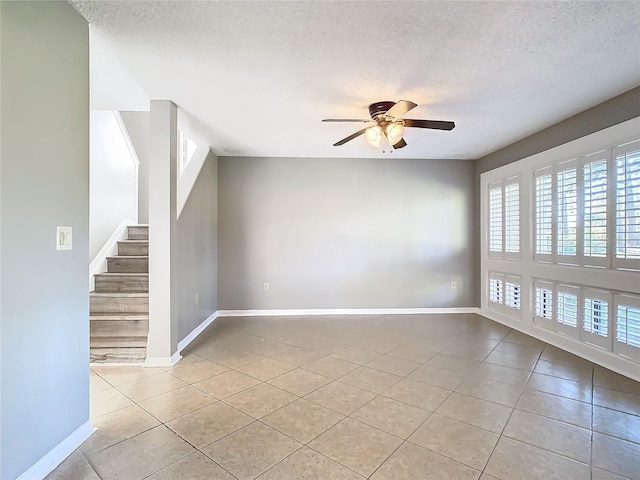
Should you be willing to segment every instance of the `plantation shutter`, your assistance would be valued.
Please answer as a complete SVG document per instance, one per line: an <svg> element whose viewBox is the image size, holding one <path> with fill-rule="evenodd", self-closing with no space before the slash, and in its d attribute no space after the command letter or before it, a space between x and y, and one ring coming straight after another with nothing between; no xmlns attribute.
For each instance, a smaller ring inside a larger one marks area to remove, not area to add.
<svg viewBox="0 0 640 480"><path fill-rule="evenodd" d="M578 193L577 190L577 176L576 159L559 165L556 177L557 218L556 225L556 254L557 263L563 263L574 264L578 263L577 252Z"/></svg>
<svg viewBox="0 0 640 480"><path fill-rule="evenodd" d="M498 184L491 184L489 192L489 255L495 257L502 257L503 247L503 189L502 182L498 182Z"/></svg>
<svg viewBox="0 0 640 480"><path fill-rule="evenodd" d="M640 140L614 148L615 168L615 203L616 207L615 226L616 244L614 262L614 267L640 269Z"/></svg>
<svg viewBox="0 0 640 480"><path fill-rule="evenodd" d="M535 172L535 247L534 254L535 260L553 262L553 186L552 167L548 166Z"/></svg>
<svg viewBox="0 0 640 480"><path fill-rule="evenodd" d="M586 156L583 161L583 261L584 265L603 266L608 266L607 239L607 157L606 150Z"/></svg>

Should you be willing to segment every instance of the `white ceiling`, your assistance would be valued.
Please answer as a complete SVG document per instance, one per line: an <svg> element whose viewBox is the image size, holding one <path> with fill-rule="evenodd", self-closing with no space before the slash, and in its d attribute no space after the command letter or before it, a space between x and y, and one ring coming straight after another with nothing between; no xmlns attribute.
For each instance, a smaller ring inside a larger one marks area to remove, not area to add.
<svg viewBox="0 0 640 480"><path fill-rule="evenodd" d="M336 157L375 157L384 155L361 137L338 148L331 144L359 129L359 124L321 124L322 118L368 118L367 105L378 100L412 100L419 105L406 117L456 121L453 132L406 129L407 148L393 152L393 157L476 159L632 88L640 84L640 1L554 2L354 1L180 1L112 1L70 2L91 24L91 67L92 109L148 110L149 99L171 99L201 125L213 150L220 155Z"/></svg>

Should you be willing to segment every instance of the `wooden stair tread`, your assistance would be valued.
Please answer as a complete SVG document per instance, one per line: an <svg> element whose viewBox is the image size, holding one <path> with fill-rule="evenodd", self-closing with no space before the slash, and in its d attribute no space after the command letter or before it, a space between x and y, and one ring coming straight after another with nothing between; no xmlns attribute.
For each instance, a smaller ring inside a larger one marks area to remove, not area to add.
<svg viewBox="0 0 640 480"><path fill-rule="evenodd" d="M123 259L147 259L150 257L147 255L117 255L113 256L108 256L105 258L110 259L118 259L116 260Z"/></svg>

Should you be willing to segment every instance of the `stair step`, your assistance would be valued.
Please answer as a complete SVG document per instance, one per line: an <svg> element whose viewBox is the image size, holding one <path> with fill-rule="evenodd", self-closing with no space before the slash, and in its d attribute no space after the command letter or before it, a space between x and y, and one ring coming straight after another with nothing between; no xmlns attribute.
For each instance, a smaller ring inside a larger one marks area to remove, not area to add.
<svg viewBox="0 0 640 480"><path fill-rule="evenodd" d="M148 256L114 256L110 257L107 257L107 271L110 273L148 273Z"/></svg>
<svg viewBox="0 0 640 480"><path fill-rule="evenodd" d="M91 363L141 363L145 361L146 355L146 346L144 347L126 347L122 348L104 347L91 347L90 358Z"/></svg>
<svg viewBox="0 0 640 480"><path fill-rule="evenodd" d="M148 240L124 240L117 242L118 246L118 256L148 256L149 252L149 245Z"/></svg>
<svg viewBox="0 0 640 480"><path fill-rule="evenodd" d="M149 278L148 273L134 273L116 272L108 273L95 274L95 292L148 292Z"/></svg>
<svg viewBox="0 0 640 480"><path fill-rule="evenodd" d="M149 240L148 229L148 225L133 225L128 227L128 239L133 240Z"/></svg>
<svg viewBox="0 0 640 480"><path fill-rule="evenodd" d="M92 292L90 295L90 314L103 313L148 313L149 303L149 297L148 293L128 293L124 292L112 293Z"/></svg>
<svg viewBox="0 0 640 480"><path fill-rule="evenodd" d="M119 319L115 320L110 318L99 318L102 316L91 316L90 321L90 335L92 346L95 340L102 338L116 339L135 337L140 338L146 342L149 324L148 316L138 315L140 316L131 316L127 319ZM106 315L104 317L112 317Z"/></svg>

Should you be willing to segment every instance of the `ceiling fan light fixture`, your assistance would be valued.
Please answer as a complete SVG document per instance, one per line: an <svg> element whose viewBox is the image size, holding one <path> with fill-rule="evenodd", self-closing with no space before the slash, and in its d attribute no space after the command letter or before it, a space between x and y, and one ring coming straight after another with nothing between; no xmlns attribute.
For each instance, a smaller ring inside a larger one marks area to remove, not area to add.
<svg viewBox="0 0 640 480"><path fill-rule="evenodd" d="M365 133L365 137L368 143L374 147L379 147L382 137L382 129L379 125L375 125L366 129Z"/></svg>
<svg viewBox="0 0 640 480"><path fill-rule="evenodd" d="M386 126L385 131L390 145L393 146L397 144L403 137L403 124L400 122L393 122L395 123L390 123Z"/></svg>

